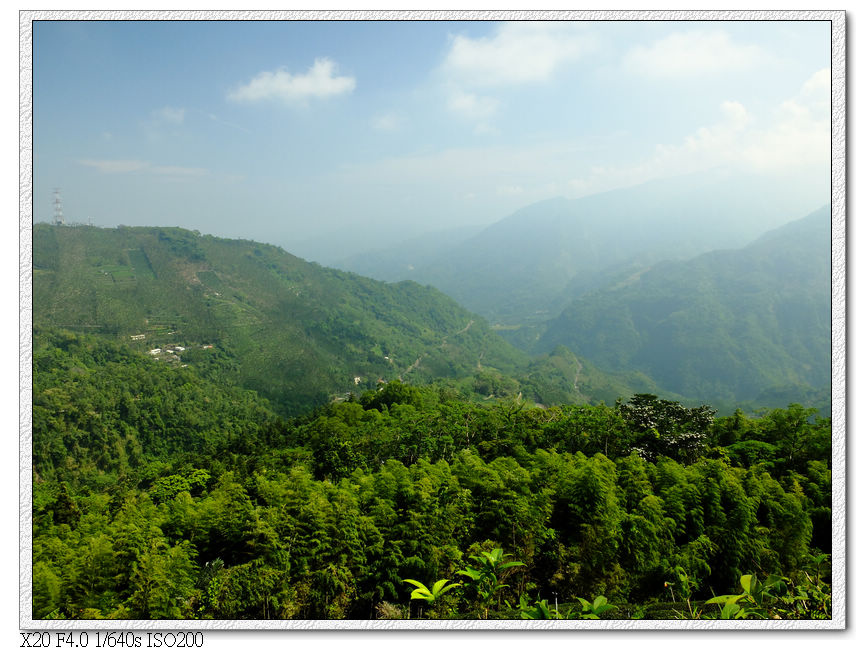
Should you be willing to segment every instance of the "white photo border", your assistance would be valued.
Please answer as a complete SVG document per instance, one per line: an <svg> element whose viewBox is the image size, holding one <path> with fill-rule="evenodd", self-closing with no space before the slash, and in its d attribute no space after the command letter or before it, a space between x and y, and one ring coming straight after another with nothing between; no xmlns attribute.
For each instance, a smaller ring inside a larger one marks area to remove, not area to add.
<svg viewBox="0 0 865 650"><path fill-rule="evenodd" d="M847 411L847 319L846 212L847 208L846 15L844 11L728 10L493 11L367 11L345 10L305 11L178 11L82 10L34 11L19 11L19 445L19 624L22 630L59 630L461 630L842 630L847 628ZM310 620L288 621L250 620L33 620L32 616L32 306L33 154L33 22L52 20L209 20L297 20L464 20L487 21L522 20L642 21L827 21L831 23L831 100L832 332L832 384L831 388L833 485L832 490L832 619L824 621L662 621L616 620L583 621L357 620Z"/></svg>

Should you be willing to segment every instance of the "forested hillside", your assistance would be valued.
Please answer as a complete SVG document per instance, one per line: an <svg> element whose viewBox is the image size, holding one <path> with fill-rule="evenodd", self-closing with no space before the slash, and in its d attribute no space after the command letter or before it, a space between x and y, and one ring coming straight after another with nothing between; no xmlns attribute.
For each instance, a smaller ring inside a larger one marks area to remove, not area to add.
<svg viewBox="0 0 865 650"><path fill-rule="evenodd" d="M716 618L720 616L823 618L831 615L826 553L830 552L830 424L799 405L752 416L717 417L709 406L690 408L643 394L610 406L565 406L541 410L514 398L480 406L462 401L445 389L419 388L396 382L292 420L281 419L254 393L214 384L192 369L157 362L103 337L40 330L34 350L33 614L35 618L512 618L573 617ZM737 594L746 593L729 607L705 601L718 594Z"/></svg>
<svg viewBox="0 0 865 650"><path fill-rule="evenodd" d="M20 365L33 383L20 388L20 627L27 630L162 628L483 629L841 629L846 625L845 394L843 344L843 276L843 147L831 137L844 122L845 13L728 16L711 12L677 21L662 12L639 21L487 12L413 20L339 20L312 11L305 20L265 20L254 11L205 21L178 11L167 21L92 12L24 12L19 32L32 127L20 150L31 178L18 243L33 269L21 268ZM127 650L140 639L114 632L98 636L95 650ZM71 633L33 633L23 645L74 646Z"/></svg>
<svg viewBox="0 0 865 650"><path fill-rule="evenodd" d="M662 260L684 260L709 251L743 246L772 228L802 217L826 199L809 196L805 189L780 185L771 178L726 176L721 174L708 173L655 181L575 199L553 199L526 206L465 241L460 241L424 266L400 274L396 257L389 278L411 278L437 287L469 309L489 319L493 324L522 325L544 321L556 316L571 300L585 292L604 286L613 274L630 269L635 271Z"/></svg>
<svg viewBox="0 0 865 650"><path fill-rule="evenodd" d="M98 228L37 225L34 231L33 431L33 617L96 619L511 618L826 618L831 616L831 424L812 403L719 417L717 405L679 398L709 392L735 398L762 390L777 402L791 393L760 367L794 378L814 327L829 327L818 247L827 236L825 211L767 235L744 250L711 253L684 264L665 263L579 301L548 327L543 353L533 358L504 342L480 319L437 290L410 282L387 284L306 263L275 247L164 228ZM651 332L673 331L682 342L692 320L712 333L710 346L663 350L664 338L647 339L642 355L618 358L617 346ZM630 311L618 320L602 309L611 295ZM821 358L817 354L800 382L819 381ZM732 380L746 362L751 384ZM709 371L728 373L714 385ZM744 348L722 352L731 339Z"/></svg>
<svg viewBox="0 0 865 650"><path fill-rule="evenodd" d="M596 364L602 371L641 371L656 381L659 387L686 397L728 404L778 406L799 400L828 410L831 338L830 214L828 206L806 217L775 230L742 249L710 252L687 262L666 262L655 264L573 302L547 326L534 350L540 351L563 345Z"/></svg>
<svg viewBox="0 0 865 650"><path fill-rule="evenodd" d="M445 378L465 387L476 387L478 398L521 392L537 402L589 400L574 387L574 373L563 368L557 356L533 361L492 332L484 320L467 311L439 291L410 282L387 284L305 262L273 246L248 241L226 240L174 228L121 228L59 227L37 223L33 235L34 274L33 278L34 325L109 335L141 351L159 350L152 355L158 360L195 367L219 382L257 391L283 414L294 414L396 378L417 384ZM483 392L491 381L498 383L499 389ZM513 378L532 374L529 384Z"/></svg>

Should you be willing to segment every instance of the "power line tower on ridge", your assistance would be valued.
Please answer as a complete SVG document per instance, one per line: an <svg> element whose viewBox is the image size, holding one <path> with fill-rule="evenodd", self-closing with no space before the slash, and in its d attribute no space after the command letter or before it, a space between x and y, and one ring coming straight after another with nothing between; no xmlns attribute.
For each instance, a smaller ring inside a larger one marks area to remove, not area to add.
<svg viewBox="0 0 865 650"><path fill-rule="evenodd" d="M54 197L53 201L54 205L54 219L53 223L56 225L65 225L65 220L63 214L62 205L59 188L54 188Z"/></svg>

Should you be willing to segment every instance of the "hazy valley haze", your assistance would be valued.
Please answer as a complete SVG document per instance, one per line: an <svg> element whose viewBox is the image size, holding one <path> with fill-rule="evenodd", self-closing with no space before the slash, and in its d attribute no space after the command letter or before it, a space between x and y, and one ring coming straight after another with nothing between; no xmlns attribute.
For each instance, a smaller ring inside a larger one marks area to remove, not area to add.
<svg viewBox="0 0 865 650"><path fill-rule="evenodd" d="M52 220L52 189L60 187L66 219L97 225L169 225L277 244L306 259L329 263L434 231L492 224L528 205L554 197L574 198L713 168L769 176L802 193L822 196L794 219L826 202L829 146L829 24L817 22L195 22L112 22L38 21L34 30L34 218Z"/></svg>

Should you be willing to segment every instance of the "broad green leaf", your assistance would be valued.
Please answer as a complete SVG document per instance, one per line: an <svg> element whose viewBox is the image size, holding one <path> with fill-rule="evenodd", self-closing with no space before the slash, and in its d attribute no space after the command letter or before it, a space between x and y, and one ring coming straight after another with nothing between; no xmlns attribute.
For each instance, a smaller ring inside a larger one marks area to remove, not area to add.
<svg viewBox="0 0 865 650"><path fill-rule="evenodd" d="M403 579L403 582L405 582L422 589L427 589L427 587L422 583L416 580L410 579Z"/></svg>
<svg viewBox="0 0 865 650"><path fill-rule="evenodd" d="M769 575L764 584L764 589L777 589L779 594L786 594L788 590L786 582L782 576Z"/></svg>
<svg viewBox="0 0 865 650"><path fill-rule="evenodd" d="M542 619L551 619L556 617L549 608L546 600L538 601L530 608L524 596L521 600L521 617L525 619L539 620Z"/></svg>
<svg viewBox="0 0 865 650"><path fill-rule="evenodd" d="M412 599L423 599L432 602L435 598L428 590L419 588L412 591L410 597Z"/></svg>
<svg viewBox="0 0 865 650"><path fill-rule="evenodd" d="M466 569L455 572L460 575L464 575L470 578L475 581L480 580L482 574L478 571L474 569L470 568L466 568Z"/></svg>
<svg viewBox="0 0 865 650"><path fill-rule="evenodd" d="M509 568L517 566L525 566L525 563L517 561L511 561L513 562L508 562L499 566L498 569L501 571L506 569Z"/></svg>
<svg viewBox="0 0 865 650"><path fill-rule="evenodd" d="M449 590L461 586L457 583L453 583L449 585L444 586L448 581L447 579L443 579L436 582L433 587L432 591L432 595L437 598L438 596L443 594Z"/></svg>
<svg viewBox="0 0 865 650"><path fill-rule="evenodd" d="M412 591L410 597L412 599L423 599L432 602L435 600L435 596L430 592L429 588L418 581L410 579L404 579L403 581L418 587Z"/></svg>
<svg viewBox="0 0 865 650"><path fill-rule="evenodd" d="M759 581L755 576L750 574L746 574L741 576L740 583L746 593L750 594L754 594L758 589L759 585Z"/></svg>
<svg viewBox="0 0 865 650"><path fill-rule="evenodd" d="M734 618L740 618L736 615L740 612L740 607L733 602L728 602L722 610L720 615L721 619L728 620Z"/></svg>
<svg viewBox="0 0 865 650"><path fill-rule="evenodd" d="M706 601L705 600L706 604L718 604L735 603L745 596L745 594L739 594L737 595L723 595L714 597Z"/></svg>

